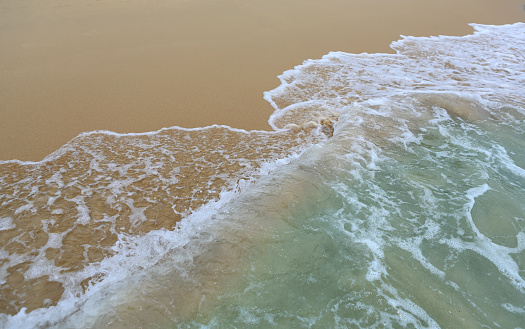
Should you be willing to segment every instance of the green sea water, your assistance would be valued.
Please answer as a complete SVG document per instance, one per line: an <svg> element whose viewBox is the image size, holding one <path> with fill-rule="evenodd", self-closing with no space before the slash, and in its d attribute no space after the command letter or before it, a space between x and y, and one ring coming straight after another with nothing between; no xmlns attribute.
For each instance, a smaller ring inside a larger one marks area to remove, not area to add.
<svg viewBox="0 0 525 329"><path fill-rule="evenodd" d="M357 152L346 145L348 134L338 130L329 143L340 143L336 153L328 144L324 146L329 150L314 150L316 160L307 170L307 175L322 176L321 183L311 187L316 193L304 203L298 202L294 209L280 219L285 223L250 249L240 280L233 290L219 296L220 303L196 319L176 326L182 328L192 328L202 324L213 327L252 328L284 327L291 328L515 328L523 326L525 315L525 186L523 125L507 126L502 135L497 122L487 121L480 125L446 115L444 111L436 107L430 123L413 130L415 140L405 145L397 142L387 146L367 143Z"/></svg>

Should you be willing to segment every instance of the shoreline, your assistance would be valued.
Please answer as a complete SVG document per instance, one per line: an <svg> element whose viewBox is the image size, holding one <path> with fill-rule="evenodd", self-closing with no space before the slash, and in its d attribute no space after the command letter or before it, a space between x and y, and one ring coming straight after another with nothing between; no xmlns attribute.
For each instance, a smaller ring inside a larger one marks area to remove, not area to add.
<svg viewBox="0 0 525 329"><path fill-rule="evenodd" d="M416 36L472 34L473 30L467 23L494 24L514 23L525 19L521 0L511 0L506 7L488 0L448 0L437 3L408 0L394 3L388 0L371 3L364 0L348 1L332 0L328 2L291 0L287 1L251 2L203 0L169 2L161 0L151 3L140 0L103 2L94 0L83 0L72 5L64 0L56 0L44 3L34 0L22 2L5 2L1 4L0 18L6 28L0 30L0 41L5 46L0 58L0 103L2 107L0 160L22 160L39 161L82 132L105 130L121 133L141 133L173 126L192 128L218 124L246 130L272 130L267 122L274 109L263 98L263 92L279 87L277 76L310 58L319 58L331 51L360 52L393 52L388 46L402 34Z"/></svg>

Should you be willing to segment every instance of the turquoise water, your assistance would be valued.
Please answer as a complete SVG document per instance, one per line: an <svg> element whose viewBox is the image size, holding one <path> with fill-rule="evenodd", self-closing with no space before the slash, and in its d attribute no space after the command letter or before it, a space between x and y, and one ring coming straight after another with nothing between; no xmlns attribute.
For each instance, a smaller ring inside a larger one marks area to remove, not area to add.
<svg viewBox="0 0 525 329"><path fill-rule="evenodd" d="M521 328L525 322L525 99L525 65L525 24L502 26L475 26L477 33L464 37L406 38L393 44L397 55L332 53L317 61L308 61L281 76L282 85L264 96L276 109L269 121L277 131L309 129L301 146L276 158L258 158L259 167L245 174L216 198L185 214L175 229L160 228L141 233L120 232L110 254L63 279L57 275L55 281L75 283L88 276L100 275L81 293L65 285L65 293L55 305L3 317L7 327L40 325L63 328L440 328ZM4 230L11 230L16 220L3 220ZM139 160L148 164L143 167L158 168L153 160ZM148 214L132 201L143 217ZM333 134L326 122L334 122Z"/></svg>
<svg viewBox="0 0 525 329"><path fill-rule="evenodd" d="M304 328L400 328L404 327L431 328L516 328L524 325L525 313L525 230L525 180L523 142L523 126L507 127L504 136L498 130L498 122L491 121L478 125L448 116L439 108L434 108L434 120L415 131L417 141L405 146L388 148L370 144L363 147L362 154L349 153L344 141L338 154L320 152L310 170L323 177L321 185L315 185L316 196L281 219L287 223L250 249L240 282L233 290L219 296L220 303L195 320L176 326L182 328L204 324L213 327L262 328L273 327ZM336 133L328 145L341 137Z"/></svg>

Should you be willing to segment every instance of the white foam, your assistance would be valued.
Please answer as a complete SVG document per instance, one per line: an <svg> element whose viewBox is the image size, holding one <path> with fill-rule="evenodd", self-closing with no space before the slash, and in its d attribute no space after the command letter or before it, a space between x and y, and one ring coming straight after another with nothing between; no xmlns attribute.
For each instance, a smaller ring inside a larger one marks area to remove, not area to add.
<svg viewBox="0 0 525 329"><path fill-rule="evenodd" d="M267 133L267 131L259 130L252 130L248 131L243 129L230 127L225 125L217 125L216 124L204 127L188 128L176 126L165 127L155 131L136 133L131 132L129 133L119 133L107 130L97 130L81 133L69 141L63 146L50 154L40 161L24 161L16 159L8 160L0 160L0 165L5 164L10 164L10 163L28 166L42 164L48 162L53 161L66 153L66 152L72 150L68 147L73 142L83 137L100 134L104 135L120 137L131 136L149 136L161 134L164 132L172 130L189 131L204 131L218 127L227 129L234 132L247 134L254 132Z"/></svg>
<svg viewBox="0 0 525 329"><path fill-rule="evenodd" d="M28 204L19 207L15 210L14 214L17 215L21 213L26 211L30 211L35 212L34 205L33 203L26 203Z"/></svg>
<svg viewBox="0 0 525 329"><path fill-rule="evenodd" d="M399 317L396 322L400 324L405 327L410 324L418 326L421 326L421 323L419 319L421 319L427 323L429 328L434 328L436 329L441 328L437 322L422 308L412 301L405 298L401 298L397 292L393 289L389 289L394 296L394 299L387 294L382 294L383 298L385 298L391 306L392 306L397 310ZM388 288L387 286L382 288Z"/></svg>
<svg viewBox="0 0 525 329"><path fill-rule="evenodd" d="M525 69L520 58L516 54L525 50L525 23L518 23L511 25L491 26L472 24L476 31L473 35L461 37L405 37L401 40L392 43L392 48L397 51L397 55L385 54L349 54L341 52L332 52L317 60L309 60L291 70L284 72L279 78L282 84L277 88L264 94L264 98L274 107L275 111L269 121L272 126L276 118L285 116L287 111L292 111L302 107L306 109L318 104L329 110L337 112L352 102L363 102L375 98L388 97L409 92L442 93L455 93L462 97L467 94L479 103L505 101L509 104L522 104L525 99L525 93L522 87L525 83ZM284 98L289 105L283 107L279 105Z"/></svg>
<svg viewBox="0 0 525 329"><path fill-rule="evenodd" d="M457 238L441 239L440 243L446 243L449 247L459 251L470 250L475 252L484 257L495 265L498 269L515 287L521 291L525 291L525 281L520 274L520 267L510 255L519 253L525 250L525 232L519 232L517 236L518 244L515 248L506 247L495 243L489 238L480 232L473 220L471 212L475 203L475 199L481 196L491 188L486 184L468 190L466 197L469 201L465 205L464 209L466 217L471 229L475 233L476 237L474 242L463 241Z"/></svg>
<svg viewBox="0 0 525 329"><path fill-rule="evenodd" d="M62 247L62 234L56 233L49 233L48 236L48 240L45 246L44 245L44 249L49 248L56 248L58 249Z"/></svg>
<svg viewBox="0 0 525 329"><path fill-rule="evenodd" d="M118 235L118 240L112 248L115 254L104 259L99 263L90 264L78 272L73 272L57 277L57 270L52 261L47 260L42 252L38 255L27 273L31 278L49 274L51 280L58 280L63 284L66 291L56 306L37 309L29 313L24 309L14 316L1 316L0 321L6 328L31 328L48 324L55 324L69 317L81 307L83 320L77 323L71 322L66 323L82 328L88 325L89 319L94 319L106 312L108 307L114 307L115 299L108 298L107 293L115 293L125 286L134 275L140 274L156 265L161 260L170 259L170 266L179 266L183 272L185 262L199 254L199 248L214 239L213 232L215 228L229 225L223 215L229 215L228 204L249 189L256 182L254 178L249 180L241 180L233 190L224 190L217 201L211 201L205 204L191 214L183 218L177 229L172 231L156 230L141 236L132 236L122 233ZM265 176L297 159L301 153L297 153L285 158L264 164L255 176ZM62 234L50 234L47 244L42 249L49 247L58 249L62 243ZM101 281L90 286L84 294L80 290L80 281L90 277L101 277ZM135 207L131 204L138 219L142 218L142 210ZM221 221L209 220L221 213Z"/></svg>
<svg viewBox="0 0 525 329"><path fill-rule="evenodd" d="M53 210L52 209L51 214L55 215L59 215L64 214L64 210L62 209L61 209L58 208ZM52 202L48 203L48 205L50 205L54 202L50 201Z"/></svg>
<svg viewBox="0 0 525 329"><path fill-rule="evenodd" d="M9 217L4 217L0 218L0 231L9 230L15 228L16 226L13 222L13 221L12 217L7 216Z"/></svg>
<svg viewBox="0 0 525 329"><path fill-rule="evenodd" d="M512 304L507 303L502 305L502 307L503 307L508 311L512 313L519 314L524 314L525 316L525 307L512 305Z"/></svg>

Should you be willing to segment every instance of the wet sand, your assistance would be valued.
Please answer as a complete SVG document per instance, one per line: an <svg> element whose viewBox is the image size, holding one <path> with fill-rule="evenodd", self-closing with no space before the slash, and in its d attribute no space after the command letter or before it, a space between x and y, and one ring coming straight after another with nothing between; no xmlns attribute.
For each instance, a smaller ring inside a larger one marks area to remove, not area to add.
<svg viewBox="0 0 525 329"><path fill-rule="evenodd" d="M223 124L246 129L270 129L266 122L273 109L262 98L262 92L279 86L278 75L309 58L319 58L330 51L363 52L392 52L388 45L400 35L464 35L473 31L466 23L501 24L525 21L524 0L450 0L432 1L410 0L315 0L156 0L80 0L73 2L65 0L0 0L0 140L0 159L40 160L81 132L103 129L124 133L150 131L174 125L189 127Z"/></svg>

